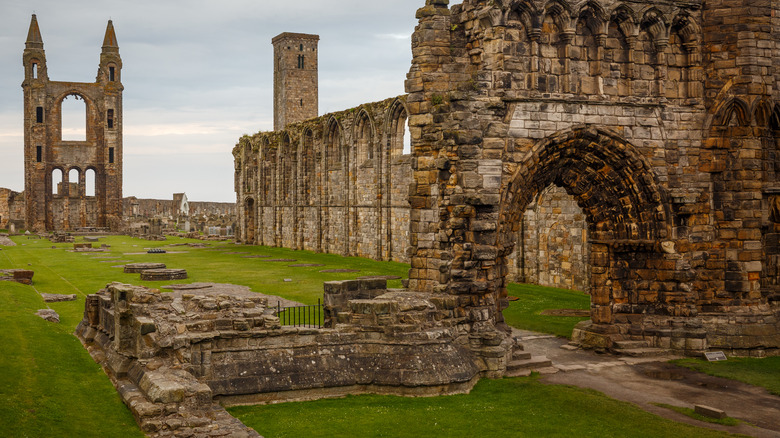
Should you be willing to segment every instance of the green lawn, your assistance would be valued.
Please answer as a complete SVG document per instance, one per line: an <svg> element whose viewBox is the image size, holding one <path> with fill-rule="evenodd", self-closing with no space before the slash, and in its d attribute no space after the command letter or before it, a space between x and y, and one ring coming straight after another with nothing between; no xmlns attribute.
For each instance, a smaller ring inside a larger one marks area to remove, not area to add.
<svg viewBox="0 0 780 438"><path fill-rule="evenodd" d="M211 243L210 248L168 247L171 243L196 242L191 240L172 238L165 242L151 242L117 235L99 240L112 246L109 253L72 253L73 244L53 244L47 240L14 237L17 247L0 247L0 269L30 269L34 271L34 287L0 281L0 344L4 348L0 358L0 422L3 437L122 437L143 436L107 378L72 334L84 313L84 297L115 281L154 287L177 282L141 282L139 274L124 274L119 261L167 263L170 268L187 268L190 278L183 283L200 281L233 283L249 286L255 291L275 294L306 303L316 303L323 293L322 281L353 278L366 275L406 275L408 265L280 249L235 245L224 242ZM44 293L77 294L78 301L48 304L60 314L61 324L48 323L33 314L46 306L35 290ZM247 255L269 255L275 258L292 258L297 262L265 262L258 258L242 258ZM144 248L163 247L167 250L186 252L181 254L146 254ZM319 273L320 269L357 268L357 273ZM288 264L317 263L326 266L291 268ZM390 286L400 287L400 281L393 281ZM239 251L246 254L227 254Z"/></svg>
<svg viewBox="0 0 780 438"><path fill-rule="evenodd" d="M709 417L699 414L693 409L685 407L674 406L672 405L660 403L654 403L654 405L668 409L682 414L699 421L729 426L736 426L744 422L743 421L730 417L726 417L721 419Z"/></svg>
<svg viewBox="0 0 780 438"><path fill-rule="evenodd" d="M129 437L142 435L110 383L72 334L83 314L85 296L114 281L157 287L171 282L141 282L138 274L125 274L116 266L131 262L163 262L172 268L187 268L190 282L226 282L248 286L257 292L271 293L312 305L322 296L322 282L368 275L406 275L409 265L264 247L242 246L217 241L204 249L166 245L194 241L172 238L165 242L151 242L119 236L100 239L111 246L109 253L68 253L73 244L53 244L47 240L13 237L18 246L0 248L0 269L21 268L35 270L34 287L0 282L0 370L0 429L5 437ZM595 393L567 387L542 385L530 378L482 381L471 395L418 399L372 396L236 409L250 425L258 425L259 432L269 437L285 435L275 429L294 431L294 423L314 424L310 436L348 435L353 424L371 436L472 436L479 430L483 436L572 436L630 436L632 427L642 431L642 435L710 436L707 431L664 420ZM567 337L575 321L562 317L541 317L536 314L543 309L587 307L587 295L573 292L512 285L509 294L522 297L506 311L508 321L521 327L549 331ZM78 294L78 301L48 305L60 314L61 324L47 323L33 314L46 306L36 292ZM272 262L259 258L243 258L249 255L268 255L274 258L295 258L297 262ZM145 248L162 247L181 254L146 254ZM356 273L319 273L326 269L357 269ZM320 267L287 267L299 263L325 264ZM389 284L399 288L399 280Z"/></svg>
<svg viewBox="0 0 780 438"><path fill-rule="evenodd" d="M559 385L542 385L535 377L480 381L470 394L425 398L407 398L374 395L350 396L346 398L262 406L236 407L227 410L267 438L304 437L312 438L337 436L362 437L403 437L416 438L433 437L653 437L715 437L729 435L666 420L646 412L631 404L619 402L594 391Z"/></svg>
<svg viewBox="0 0 780 438"><path fill-rule="evenodd" d="M780 395L780 357L770 357L766 358L730 358L726 361L710 362L703 359L688 358L672 361L672 363L714 376L741 381L752 385L764 387L770 392L776 395Z"/></svg>
<svg viewBox="0 0 780 438"><path fill-rule="evenodd" d="M578 322L590 319L585 317L574 317L541 315L541 311L553 309L590 309L590 296L586 293L571 290L552 288L526 284L509 284L508 289L508 295L518 297L518 301L510 301L509 306L503 313L507 324L522 329L554 334L561 337L570 338L574 327Z"/></svg>
<svg viewBox="0 0 780 438"><path fill-rule="evenodd" d="M77 305L67 304L54 307L63 315L63 324L52 324L34 315L37 310L45 307L39 296L27 286L4 282L0 286L0 344L3 350L0 361L0 428L4 437L101 437L116 436L143 437L130 413L122 403L114 388L99 366L95 364L72 333L75 326ZM7 262L6 251L1 251L0 258Z"/></svg>

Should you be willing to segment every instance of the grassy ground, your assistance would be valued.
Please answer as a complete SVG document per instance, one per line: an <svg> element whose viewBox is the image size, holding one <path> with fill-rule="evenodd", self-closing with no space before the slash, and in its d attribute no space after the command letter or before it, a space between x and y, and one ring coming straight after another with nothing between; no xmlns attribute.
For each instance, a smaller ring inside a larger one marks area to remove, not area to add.
<svg viewBox="0 0 780 438"><path fill-rule="evenodd" d="M508 288L508 295L520 298L515 301L510 301L509 307L503 311L505 321L511 326L523 329L554 334L561 337L570 338L574 327L578 322L589 319L580 317L549 316L540 314L543 310L556 309L590 309L590 296L584 293L570 290L551 288L525 284L510 284Z"/></svg>
<svg viewBox="0 0 780 438"><path fill-rule="evenodd" d="M470 394L427 398L407 398L374 395L352 396L343 399L261 406L229 408L230 412L266 437L331 437L336 430L338 436L370 437L531 437L712 437L729 435L669 421L648 413L631 404L616 401L594 391L559 385L543 385L532 377L480 381Z"/></svg>
<svg viewBox="0 0 780 438"><path fill-rule="evenodd" d="M665 408L682 414L699 421L700 421L728 426L736 426L744 422L742 421L731 417L727 417L720 419L705 416L697 413L694 409L666 404L660 403L653 403L657 406Z"/></svg>
<svg viewBox="0 0 780 438"><path fill-rule="evenodd" d="M122 437L143 436L107 378L72 334L84 312L84 297L113 281L157 287L176 282L141 282L138 274L123 274L120 261L168 263L169 267L187 269L191 279L182 282L208 281L241 284L251 287L254 291L277 294L306 303L314 303L323 295L322 281L344 279L367 275L406 275L408 265L268 248L239 246L221 242L212 244L210 248L166 247L169 251L187 252L180 254L146 254L144 249L192 241L172 238L165 242L151 242L125 237L108 237L99 242L111 244L110 253L72 253L73 244L53 244L47 240L14 237L17 247L0 247L0 269L30 269L35 271L34 288L10 282L0 282L0 370L0 427L2 437ZM77 294L78 301L48 304L60 314L61 324L48 323L34 315L36 311L47 307L35 290L45 293ZM275 258L295 258L296 262L264 262L260 258L248 259L245 255L269 255ZM357 268L357 273L319 273L320 269ZM289 268L294 263L311 263L326 264L321 267ZM401 282L395 281L390 284L398 288Z"/></svg>
<svg viewBox="0 0 780 438"><path fill-rule="evenodd" d="M130 413L124 406L115 390L99 366L95 364L72 333L75 323L76 306L69 304L60 305L58 309L65 316L63 324L52 324L34 315L37 310L45 307L40 298L27 286L3 282L0 286L0 343L2 350L0 361L0 426L3 436L12 437L139 437L143 436ZM6 251L1 251L0 259L4 258Z"/></svg>
<svg viewBox="0 0 780 438"><path fill-rule="evenodd" d="M675 364L714 376L741 381L752 385L764 387L773 394L780 395L780 357L770 357L768 358L730 358L726 361L714 362L709 362L703 359L697 359L689 358L673 361Z"/></svg>
<svg viewBox="0 0 780 438"><path fill-rule="evenodd" d="M16 247L3 247L0 251L0 269L21 268L35 270L34 287L0 282L0 346L0 428L3 436L122 437L142 436L108 380L72 334L83 313L85 296L114 281L157 287L171 282L141 282L138 274L125 274L116 266L131 262L165 262L170 268L186 268L191 278L183 282L226 282L248 286L257 292L271 293L310 304L322 296L322 282L368 275L407 275L408 265L280 249L212 243L209 248L165 247L183 253L147 254L145 249L192 241L172 238L165 242L151 242L125 237L111 237L100 240L111 245L109 253L75 253L66 251L73 246L15 236ZM659 436L669 434L684 436L709 436L707 431L669 422L592 392L560 386L541 385L533 379L508 379L481 382L471 395L422 399L367 396L307 403L245 408L239 411L250 424L261 424L259 431L269 437L285 435L281 431L300 421L316 425L310 436L348 435L349 427L360 425L368 436L472 436L479 430L485 436L577 435L588 436L631 436L631 428ZM506 311L508 321L521 327L549 331L566 336L579 318L541 317L537 311L556 308L587 308L587 295L525 286L512 286L509 294L522 297ZM33 315L36 310L47 307L36 292L77 294L78 301L48 305L60 314L61 324L48 323ZM269 262L259 258L243 258L249 255L268 255L274 258L292 258L297 262ZM357 273L319 273L320 269L358 269ZM315 263L326 266L290 268L288 264ZM389 286L400 287L397 280Z"/></svg>

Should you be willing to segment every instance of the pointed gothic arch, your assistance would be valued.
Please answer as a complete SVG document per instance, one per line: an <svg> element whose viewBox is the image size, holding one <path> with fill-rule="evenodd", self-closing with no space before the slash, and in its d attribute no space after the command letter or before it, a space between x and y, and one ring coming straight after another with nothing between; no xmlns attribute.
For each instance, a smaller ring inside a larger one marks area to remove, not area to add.
<svg viewBox="0 0 780 438"><path fill-rule="evenodd" d="M651 291L637 290L637 283L625 276L624 268L628 266L624 251L643 253L642 257L661 260L670 248L664 242L671 236L672 225L667 196L659 184L651 166L635 147L614 133L601 129L586 126L573 128L549 137L536 144L521 161L517 171L510 178L501 198L497 239L498 263L505 264L515 245L516 230L527 205L546 187L554 185L564 188L568 194L574 197L587 219L591 248L591 267L592 321L598 324L613 323L613 312L625 305L637 308L652 308L655 304ZM505 276L498 302L503 304L507 280Z"/></svg>

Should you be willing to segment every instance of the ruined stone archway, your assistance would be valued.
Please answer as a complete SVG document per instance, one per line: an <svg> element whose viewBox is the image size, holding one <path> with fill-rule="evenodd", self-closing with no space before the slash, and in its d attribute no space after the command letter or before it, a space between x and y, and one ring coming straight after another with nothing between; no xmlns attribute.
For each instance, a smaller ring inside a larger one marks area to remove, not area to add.
<svg viewBox="0 0 780 438"><path fill-rule="evenodd" d="M568 194L574 197L587 218L591 247L591 317L594 324L606 326L618 322L624 314L639 313L674 312L667 307L674 305L659 298L660 291L652 287L652 281L641 279L652 270L658 275L659 268L663 268L664 253L672 251L670 244L664 242L669 236L671 228L666 197L657 183L653 170L635 147L615 134L606 130L584 126L561 132L538 143L527 153L508 182L502 194L498 230L498 265L504 266L514 247L516 232L526 208L539 192L552 184L564 188ZM503 320L500 312L506 305L506 286L508 278L504 275L499 292L497 321Z"/></svg>

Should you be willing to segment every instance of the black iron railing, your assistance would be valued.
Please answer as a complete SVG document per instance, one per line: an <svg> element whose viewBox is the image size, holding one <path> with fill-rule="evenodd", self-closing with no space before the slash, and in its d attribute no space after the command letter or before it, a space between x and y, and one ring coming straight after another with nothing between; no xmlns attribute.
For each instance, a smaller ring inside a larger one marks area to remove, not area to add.
<svg viewBox="0 0 780 438"><path fill-rule="evenodd" d="M321 299L318 299L318 303L314 305L295 306L289 307L283 307L277 302L276 314L279 318L281 326L286 326L312 328L320 328L323 326L324 314Z"/></svg>

